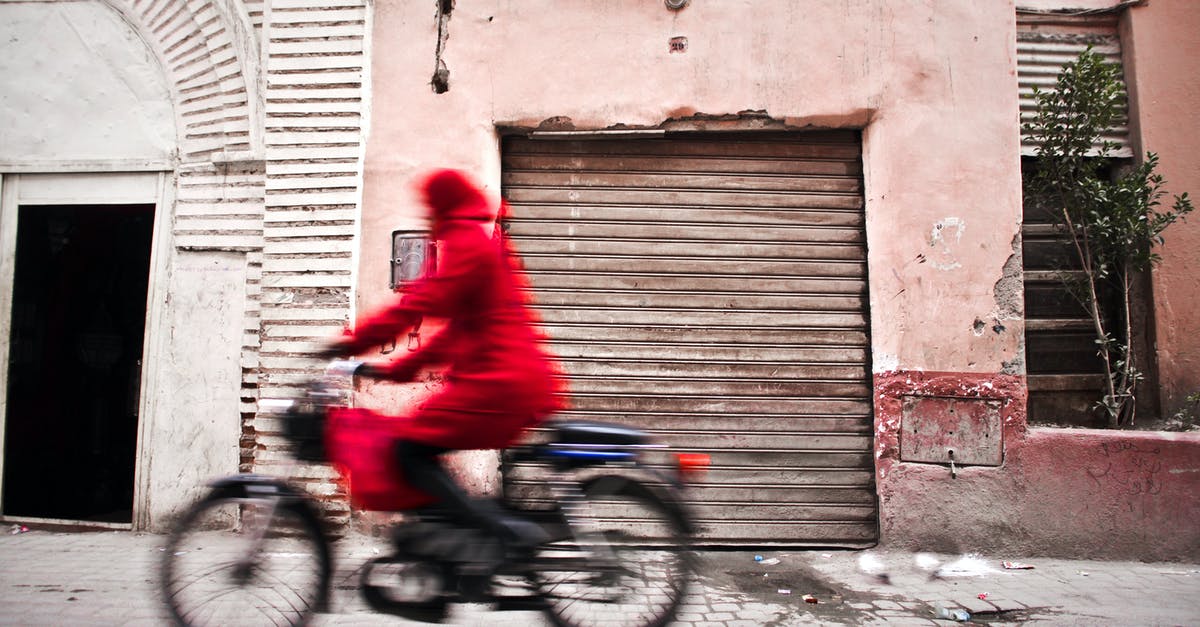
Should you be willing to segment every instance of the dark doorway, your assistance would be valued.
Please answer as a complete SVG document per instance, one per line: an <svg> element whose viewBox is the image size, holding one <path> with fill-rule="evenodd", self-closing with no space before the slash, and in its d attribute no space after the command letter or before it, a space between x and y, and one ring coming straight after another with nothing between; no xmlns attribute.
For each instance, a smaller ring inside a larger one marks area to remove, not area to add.
<svg viewBox="0 0 1200 627"><path fill-rule="evenodd" d="M131 523L142 358L154 205L72 205L19 207L10 345L3 478L3 515Z"/></svg>

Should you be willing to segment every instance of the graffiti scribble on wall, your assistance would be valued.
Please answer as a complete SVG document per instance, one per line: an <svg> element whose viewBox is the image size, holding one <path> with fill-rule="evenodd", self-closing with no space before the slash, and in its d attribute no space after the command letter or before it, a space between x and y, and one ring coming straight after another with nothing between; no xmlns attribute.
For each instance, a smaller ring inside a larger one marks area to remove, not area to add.
<svg viewBox="0 0 1200 627"><path fill-rule="evenodd" d="M1159 459L1160 449L1156 447L1150 448L1140 448L1135 444L1126 442L1100 444L1100 450L1106 462L1103 468L1097 467L1088 469L1088 473L1098 486L1120 487L1126 495L1156 495L1162 491L1162 463Z"/></svg>

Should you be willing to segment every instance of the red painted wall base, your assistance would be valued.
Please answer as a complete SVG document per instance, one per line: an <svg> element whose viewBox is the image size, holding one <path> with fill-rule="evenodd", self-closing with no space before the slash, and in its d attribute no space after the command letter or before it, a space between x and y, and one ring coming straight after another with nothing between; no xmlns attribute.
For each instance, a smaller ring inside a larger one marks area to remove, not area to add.
<svg viewBox="0 0 1200 627"><path fill-rule="evenodd" d="M876 475L880 504L882 543L891 547L952 553L972 551L1083 558L1196 561L1200 554L1200 434L1132 431L1027 428L1025 420L1025 388L1022 376L969 373L891 372L875 376L876 436ZM996 409L1003 439L1002 461L999 466L956 465L954 477L948 464L906 461L901 456L903 433L935 420L934 426L962 424L938 409L939 403L913 403L914 399L974 399Z"/></svg>

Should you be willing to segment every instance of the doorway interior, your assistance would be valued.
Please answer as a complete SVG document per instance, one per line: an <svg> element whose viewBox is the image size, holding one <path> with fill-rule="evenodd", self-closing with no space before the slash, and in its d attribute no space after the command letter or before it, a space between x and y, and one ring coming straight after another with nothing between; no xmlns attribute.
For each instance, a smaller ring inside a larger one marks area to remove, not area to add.
<svg viewBox="0 0 1200 627"><path fill-rule="evenodd" d="M132 523L143 347L154 219L154 204L20 205L18 212L4 439L3 497L0 512L6 516L120 523Z"/></svg>

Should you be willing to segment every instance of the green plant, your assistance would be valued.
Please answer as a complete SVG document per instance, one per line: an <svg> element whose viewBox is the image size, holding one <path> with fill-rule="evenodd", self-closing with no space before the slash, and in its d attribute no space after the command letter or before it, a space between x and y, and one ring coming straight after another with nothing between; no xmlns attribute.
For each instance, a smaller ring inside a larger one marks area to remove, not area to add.
<svg viewBox="0 0 1200 627"><path fill-rule="evenodd" d="M1060 72L1053 90L1035 90L1037 113L1024 128L1037 145L1036 170L1027 180L1026 192L1034 202L1051 211L1060 229L1069 237L1081 271L1063 274L1073 277L1069 290L1086 309L1094 328L1098 352L1103 364L1106 386L1098 405L1105 412L1110 428L1135 423L1135 392L1142 375L1135 366L1138 360L1132 341L1133 279L1161 261L1153 246L1163 243L1163 230L1194 209L1186 193L1176 196L1170 209L1162 209L1163 177L1155 172L1159 158L1149 151L1142 162L1115 178L1106 176L1115 145L1099 138L1124 115L1125 103L1119 66L1107 63L1089 48ZM1102 295L1107 285L1117 292L1118 311L1106 311Z"/></svg>
<svg viewBox="0 0 1200 627"><path fill-rule="evenodd" d="M1186 397L1185 404L1176 411L1168 423L1167 430L1173 430L1186 431L1193 430L1200 426L1200 392L1196 392Z"/></svg>

